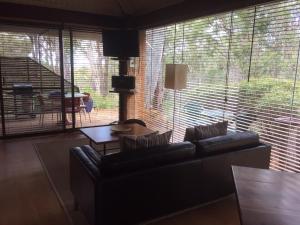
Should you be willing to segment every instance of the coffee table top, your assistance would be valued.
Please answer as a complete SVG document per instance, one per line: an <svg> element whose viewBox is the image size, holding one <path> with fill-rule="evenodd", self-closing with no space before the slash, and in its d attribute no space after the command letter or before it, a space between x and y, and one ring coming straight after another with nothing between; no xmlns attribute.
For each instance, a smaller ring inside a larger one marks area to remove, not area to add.
<svg viewBox="0 0 300 225"><path fill-rule="evenodd" d="M125 132L118 134L114 134L112 130L113 125L103 126L98 127L84 128L80 129L81 132L93 142L96 144L101 144L115 142L119 141L120 135L145 135L153 133L154 131L148 128L142 126L138 124L127 124L123 126L130 127L132 131Z"/></svg>
<svg viewBox="0 0 300 225"><path fill-rule="evenodd" d="M300 174L285 172L281 172L263 169L250 168L233 166L232 169L240 211L241 225L256 225L260 224L267 225L300 225Z"/></svg>

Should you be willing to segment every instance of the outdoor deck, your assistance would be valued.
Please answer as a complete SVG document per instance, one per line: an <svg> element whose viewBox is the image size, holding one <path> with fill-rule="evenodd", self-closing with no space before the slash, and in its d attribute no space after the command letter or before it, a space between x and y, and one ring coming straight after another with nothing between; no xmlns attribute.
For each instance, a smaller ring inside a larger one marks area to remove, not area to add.
<svg viewBox="0 0 300 225"><path fill-rule="evenodd" d="M7 135L12 135L36 132L51 131L58 130L62 129L62 122L60 116L56 113L46 113L42 122L40 115L36 115L33 119L28 116L20 117L18 119L12 118L6 118L5 126ZM76 124L75 122L77 128L82 127L105 125L117 120L118 120L118 109L94 109L90 114L90 119L88 113L80 112L82 114L76 113ZM68 120L71 121L71 115L67 115ZM66 128L71 128L71 125L67 125ZM80 115L81 117L81 124L80 121Z"/></svg>

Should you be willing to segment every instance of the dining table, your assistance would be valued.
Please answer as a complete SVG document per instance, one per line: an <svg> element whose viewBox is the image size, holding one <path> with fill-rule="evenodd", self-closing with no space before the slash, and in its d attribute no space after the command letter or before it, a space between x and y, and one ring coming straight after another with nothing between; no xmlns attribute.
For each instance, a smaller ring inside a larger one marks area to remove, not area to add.
<svg viewBox="0 0 300 225"><path fill-rule="evenodd" d="M84 94L79 92L75 92L74 94L74 98L82 98L88 96ZM71 92L67 92L69 93L65 93L65 98L72 98L73 96Z"/></svg>
<svg viewBox="0 0 300 225"><path fill-rule="evenodd" d="M74 95L74 99L80 99L80 108L84 109L85 108L85 104L83 100L84 97L87 97L87 95L83 93L78 92L74 92L74 94L71 93L73 92L66 92L64 95L64 99L69 101L67 101L69 103ZM51 104L53 105L58 104L59 106L61 105L60 100L61 102L61 96L60 92L56 92L58 93L48 95L48 99L52 102ZM68 125L72 125L72 121L69 119L67 113L66 115L65 124ZM67 104L66 101L65 100L65 105Z"/></svg>
<svg viewBox="0 0 300 225"><path fill-rule="evenodd" d="M74 99L80 99L80 106L81 108L85 108L85 105L83 99L85 97L86 97L88 96L84 94L79 92L74 92L74 95L70 92L66 92L64 97L66 98L64 99L72 99L73 97L74 96ZM67 115L66 116L66 122L65 120L66 125L71 125L72 123L69 119Z"/></svg>

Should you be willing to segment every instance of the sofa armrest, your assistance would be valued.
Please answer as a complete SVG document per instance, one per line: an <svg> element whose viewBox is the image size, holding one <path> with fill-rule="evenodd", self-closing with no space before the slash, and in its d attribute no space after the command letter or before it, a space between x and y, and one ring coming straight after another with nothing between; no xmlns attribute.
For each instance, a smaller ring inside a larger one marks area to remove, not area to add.
<svg viewBox="0 0 300 225"><path fill-rule="evenodd" d="M77 147L70 149L70 188L72 193L74 197L75 203L85 215L90 224L96 224L98 218L95 214L101 214L101 211L97 212L97 199L101 199L99 189L101 192L101 180L102 182L100 171L98 168L98 164L100 161L102 156L97 153L94 149L87 145L85 146Z"/></svg>
<svg viewBox="0 0 300 225"><path fill-rule="evenodd" d="M100 172L98 167L101 161L101 157L103 157L91 147L88 145L84 145L86 146L76 147L72 148L70 151L70 157L74 157L85 167L87 171L93 178L97 178L100 176Z"/></svg>

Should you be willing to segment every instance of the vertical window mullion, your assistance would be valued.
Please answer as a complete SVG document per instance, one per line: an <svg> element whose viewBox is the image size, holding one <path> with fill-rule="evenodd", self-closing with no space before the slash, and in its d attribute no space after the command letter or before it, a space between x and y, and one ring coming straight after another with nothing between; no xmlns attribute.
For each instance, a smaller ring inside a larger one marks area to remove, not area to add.
<svg viewBox="0 0 300 225"><path fill-rule="evenodd" d="M225 113L226 107L228 100L228 84L230 69L230 57L231 51L232 39L233 21L233 10L230 15L230 27L229 34L228 45L227 60L225 80L224 98L223 115L223 121L225 118Z"/></svg>
<svg viewBox="0 0 300 225"><path fill-rule="evenodd" d="M76 125L75 105L75 98L74 100L75 92L74 94L75 90L74 85L75 85L74 80L74 47L73 33L72 29L69 30L70 48L70 66L71 72L70 70L71 80L71 86L72 104L72 128L75 129Z"/></svg>
<svg viewBox="0 0 300 225"><path fill-rule="evenodd" d="M61 81L60 85L61 91L61 100L62 118L62 123L63 129L66 129L66 121L65 104L65 98L64 93L65 95L64 86L64 58L63 37L63 30L61 29L59 29L59 41L60 65L60 71Z"/></svg>
<svg viewBox="0 0 300 225"><path fill-rule="evenodd" d="M252 63L252 59L253 49L254 37L255 33L256 19L256 15L257 9L255 5L254 9L254 13L253 22L252 32L251 45L250 51L249 66L247 79L249 83L250 80L251 69Z"/></svg>
<svg viewBox="0 0 300 225"><path fill-rule="evenodd" d="M4 137L6 136L5 123L5 114L4 110L3 93L3 85L2 68L2 61L0 56L0 106L1 112L0 110L1 119L2 135Z"/></svg>

